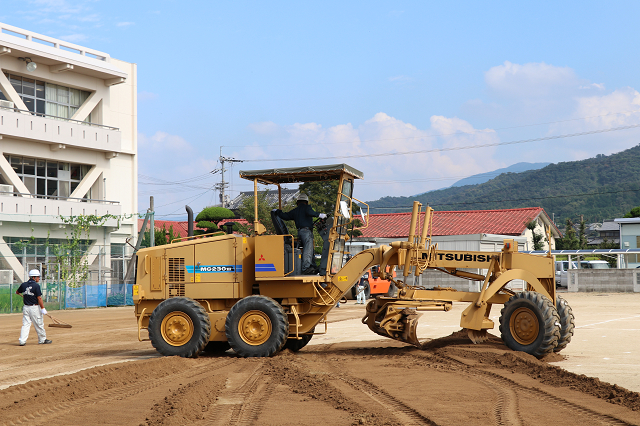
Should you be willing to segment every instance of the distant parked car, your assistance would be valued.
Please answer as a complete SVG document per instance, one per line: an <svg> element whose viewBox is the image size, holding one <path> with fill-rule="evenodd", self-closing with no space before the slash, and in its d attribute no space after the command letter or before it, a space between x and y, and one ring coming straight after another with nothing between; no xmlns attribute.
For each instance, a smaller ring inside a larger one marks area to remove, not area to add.
<svg viewBox="0 0 640 426"><path fill-rule="evenodd" d="M609 263L603 260L591 260L589 261L581 261L580 264L580 268L585 269L610 269L610 267Z"/></svg>
<svg viewBox="0 0 640 426"><path fill-rule="evenodd" d="M569 261L555 261L556 275L556 287L567 287L568 283L567 276L567 271L569 268ZM606 261L602 260L592 260L588 261L580 261L579 266L577 262L572 261L571 269L610 269L610 265Z"/></svg>
<svg viewBox="0 0 640 426"><path fill-rule="evenodd" d="M569 261L555 261L556 275L556 287L567 287L568 283L567 278L567 271L569 268ZM576 262L572 261L571 269L577 269L578 267Z"/></svg>

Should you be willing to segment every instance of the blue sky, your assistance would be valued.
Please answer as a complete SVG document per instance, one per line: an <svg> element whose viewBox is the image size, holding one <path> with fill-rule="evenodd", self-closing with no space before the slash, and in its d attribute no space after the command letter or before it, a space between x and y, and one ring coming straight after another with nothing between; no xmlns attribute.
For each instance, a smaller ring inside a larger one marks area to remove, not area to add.
<svg viewBox="0 0 640 426"><path fill-rule="evenodd" d="M637 27L640 5L636 2L475 2L261 2L73 0L28 0L2 3L0 21L110 53L112 57L138 64L139 124L140 212L147 208L149 195L155 195L159 215L183 215L183 206L188 201L196 211L217 201L216 193L206 190L220 179L216 174L186 186L179 183L161 191L152 183L182 181L214 170L219 152L248 162L233 167L231 195L252 186L237 179L237 170L346 162L365 172L365 181L356 187L355 197L368 201L391 195L411 195L450 185L461 178L521 162L555 162L576 160L619 151L637 145L640 133L637 129L511 145L495 144L640 124L640 82ZM321 160L267 161L274 159L330 157L351 157ZM366 155L427 150L413 155L371 156ZM437 152L433 150L480 145L493 146Z"/></svg>

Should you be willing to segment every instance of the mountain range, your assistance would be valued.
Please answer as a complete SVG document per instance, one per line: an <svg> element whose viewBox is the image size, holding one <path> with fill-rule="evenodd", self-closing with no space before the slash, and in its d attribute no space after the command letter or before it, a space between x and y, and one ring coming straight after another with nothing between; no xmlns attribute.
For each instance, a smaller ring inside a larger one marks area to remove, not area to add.
<svg viewBox="0 0 640 426"><path fill-rule="evenodd" d="M549 216L553 218L558 225L562 226L568 217L575 222L582 214L586 222L594 222L621 217L632 208L640 205L640 145L627 150L609 155L599 154L595 157L584 160L549 164L541 168L518 172L507 171L491 178L504 169L482 174L490 178L486 182L469 185L463 183L472 177L464 179L447 188L428 192L412 197L385 197L369 203L372 213L385 213L411 210L412 201L416 200L437 210L484 210L529 207L543 207ZM515 167L523 163L517 163L507 169Z"/></svg>

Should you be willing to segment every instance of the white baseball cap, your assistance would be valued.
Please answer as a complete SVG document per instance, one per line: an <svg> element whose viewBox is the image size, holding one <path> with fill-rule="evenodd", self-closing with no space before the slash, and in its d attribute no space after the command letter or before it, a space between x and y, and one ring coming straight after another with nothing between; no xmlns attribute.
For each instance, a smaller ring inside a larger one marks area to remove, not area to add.
<svg viewBox="0 0 640 426"><path fill-rule="evenodd" d="M32 277L39 277L41 276L40 271L36 269L33 269L29 271L29 276Z"/></svg>

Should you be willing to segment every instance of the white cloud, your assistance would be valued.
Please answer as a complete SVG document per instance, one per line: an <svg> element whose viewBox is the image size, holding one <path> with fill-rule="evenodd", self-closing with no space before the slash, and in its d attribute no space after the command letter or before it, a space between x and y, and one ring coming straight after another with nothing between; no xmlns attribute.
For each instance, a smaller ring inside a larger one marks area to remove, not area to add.
<svg viewBox="0 0 640 426"><path fill-rule="evenodd" d="M398 83L404 83L409 82L413 80L412 78L404 75L396 75L398 76L393 76L388 78L388 81Z"/></svg>
<svg viewBox="0 0 640 426"><path fill-rule="evenodd" d="M157 93L142 91L137 93L137 97L138 95L138 101L141 102L155 100L159 98L159 96Z"/></svg>
<svg viewBox="0 0 640 426"><path fill-rule="evenodd" d="M490 100L486 102L479 99L467 101L463 106L463 111L474 118L487 119L507 129L499 131L505 141L580 133L638 124L640 120L640 94L632 87L607 90L604 84L591 82L578 76L572 68L540 63L514 64L507 61L501 65L493 67L484 74ZM637 144L638 130L622 130L617 131L557 139L552 142L544 142L507 147L498 150L496 158L501 158L506 162L509 158L521 161L568 161L584 159L600 153L608 154L626 149Z"/></svg>
<svg viewBox="0 0 640 426"><path fill-rule="evenodd" d="M570 67L559 67L543 63L529 63L522 65L506 61L501 65L493 67L485 73L485 81L489 89L498 96L509 98L538 98L557 94L557 90L563 91L578 88L582 82Z"/></svg>
<svg viewBox="0 0 640 426"><path fill-rule="evenodd" d="M614 91L606 95L600 96L582 97L577 99L577 105L573 116L581 118L585 117L585 125L591 128L598 129L625 126L631 124L638 124L640 117L640 93L636 90L630 87L626 87Z"/></svg>
<svg viewBox="0 0 640 426"><path fill-rule="evenodd" d="M264 135L271 134L275 132L279 129L278 125L271 121L266 121L268 122L263 122L253 123L248 126L251 130L258 134Z"/></svg>
<svg viewBox="0 0 640 426"><path fill-rule="evenodd" d="M101 19L100 15L96 13L92 13L94 14L90 14L81 16L80 15L77 19L82 22L99 22Z"/></svg>
<svg viewBox="0 0 640 426"><path fill-rule="evenodd" d="M34 5L34 13L45 14L53 13L64 14L74 14L85 13L91 8L87 5L93 2L89 0L29 0L29 4Z"/></svg>
<svg viewBox="0 0 640 426"><path fill-rule="evenodd" d="M601 83L591 83L591 84L580 86L579 85L579 89L588 90L588 89L592 89L605 90L605 85Z"/></svg>
<svg viewBox="0 0 640 426"><path fill-rule="evenodd" d="M72 43L79 43L84 41L88 39L87 35L79 33L74 34L62 35L57 38L59 38L63 40L68 41Z"/></svg>
<svg viewBox="0 0 640 426"><path fill-rule="evenodd" d="M575 98L574 108L566 118L560 122L549 126L548 134L553 135L578 133L603 130L640 124L640 92L630 87L625 87L600 96L587 96ZM609 154L627 149L638 144L638 136L640 132L638 129L627 129L565 139L556 145L554 151L554 157L560 158L564 161L585 159L600 154Z"/></svg>
<svg viewBox="0 0 640 426"><path fill-rule="evenodd" d="M234 151L232 156L239 159L308 158L342 156L353 157L348 159L304 160L293 162L262 162L248 163L242 167L250 169L253 164L261 168L274 167L290 167L296 164L301 165L328 164L345 162L365 173L365 180L357 186L356 197L365 200L375 199L388 195L411 195L450 185L456 180L432 180L456 176L464 176L491 170L504 165L491 159L493 149L422 153L407 155L367 156L373 154L422 150L497 142L497 136L490 130L478 130L463 119L432 116L430 129L422 129L381 112L356 127L348 123L325 128L317 123L296 123L291 125L279 126L269 123L270 135L277 135L256 146L247 147ZM263 138L265 133L261 132L263 123L258 123L249 127Z"/></svg>
<svg viewBox="0 0 640 426"><path fill-rule="evenodd" d="M166 133L158 130L155 134L149 137L142 133L138 133L138 144L140 148L156 150L170 150L174 151L193 150L192 146L183 138L179 136Z"/></svg>
<svg viewBox="0 0 640 426"><path fill-rule="evenodd" d="M136 24L133 22L118 22L116 25L116 26L121 27L126 27Z"/></svg>

